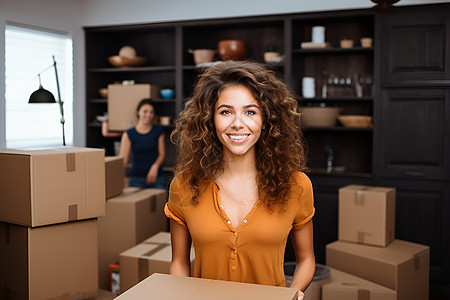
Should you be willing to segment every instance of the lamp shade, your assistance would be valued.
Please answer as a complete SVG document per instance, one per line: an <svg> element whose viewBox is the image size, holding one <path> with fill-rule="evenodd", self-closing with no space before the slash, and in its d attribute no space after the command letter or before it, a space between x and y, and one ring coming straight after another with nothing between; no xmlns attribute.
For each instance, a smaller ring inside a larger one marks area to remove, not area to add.
<svg viewBox="0 0 450 300"><path fill-rule="evenodd" d="M40 86L40 88L32 93L29 99L29 102L27 103L56 103L54 95L49 91Z"/></svg>

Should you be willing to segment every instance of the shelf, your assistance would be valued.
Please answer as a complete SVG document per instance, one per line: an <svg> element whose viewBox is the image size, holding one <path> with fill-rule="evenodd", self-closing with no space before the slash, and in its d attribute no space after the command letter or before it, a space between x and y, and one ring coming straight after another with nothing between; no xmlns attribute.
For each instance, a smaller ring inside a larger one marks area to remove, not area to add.
<svg viewBox="0 0 450 300"><path fill-rule="evenodd" d="M155 103L164 103L171 104L175 103L175 99L165 99L159 98L157 99L153 99L151 100ZM92 104L107 104L107 99L105 98L101 98L103 99L89 99L88 102Z"/></svg>
<svg viewBox="0 0 450 300"><path fill-rule="evenodd" d="M131 72L150 72L171 71L175 71L175 66L145 66L141 67L118 67L112 68L114 67L102 68L92 68L88 69L89 74L90 73L110 73Z"/></svg>
<svg viewBox="0 0 450 300"><path fill-rule="evenodd" d="M304 132L309 131L344 131L348 132L349 131L362 132L366 131L368 132L372 132L374 128L370 127L353 127L335 126L331 126L329 127L304 127L303 130Z"/></svg>
<svg viewBox="0 0 450 300"><path fill-rule="evenodd" d="M292 53L297 54L314 55L331 54L342 54L373 53L374 51L374 47L367 48L359 47L356 47L352 48L325 48L303 49L294 49L293 48Z"/></svg>
<svg viewBox="0 0 450 300"><path fill-rule="evenodd" d="M215 61L217 62L206 63L198 65L185 65L183 66L183 70L200 70L205 69L214 65L221 63L221 61ZM282 62L278 63L265 63L265 64L269 69L284 68L284 63Z"/></svg>
<svg viewBox="0 0 450 300"><path fill-rule="evenodd" d="M155 103L165 103L169 104L173 103L171 104L175 103L175 99L168 99L156 98L158 99L153 99L151 100Z"/></svg>

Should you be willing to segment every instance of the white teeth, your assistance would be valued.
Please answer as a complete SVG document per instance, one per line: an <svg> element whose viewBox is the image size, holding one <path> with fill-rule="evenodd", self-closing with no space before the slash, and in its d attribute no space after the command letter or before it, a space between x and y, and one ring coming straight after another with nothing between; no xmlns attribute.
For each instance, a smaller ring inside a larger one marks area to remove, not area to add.
<svg viewBox="0 0 450 300"><path fill-rule="evenodd" d="M241 140L244 139L249 135L230 135L229 134L230 138L237 140Z"/></svg>

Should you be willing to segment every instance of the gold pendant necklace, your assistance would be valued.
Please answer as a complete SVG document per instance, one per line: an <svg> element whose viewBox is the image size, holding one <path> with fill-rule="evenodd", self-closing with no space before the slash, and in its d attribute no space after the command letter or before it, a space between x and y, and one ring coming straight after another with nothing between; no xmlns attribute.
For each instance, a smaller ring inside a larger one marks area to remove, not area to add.
<svg viewBox="0 0 450 300"><path fill-rule="evenodd" d="M240 200L238 199L229 192L227 190L222 182L218 179L217 180L217 181L225 193L229 195L233 200L239 203L245 205L243 206L247 206L250 200L254 200L252 199L248 199L247 200L248 196ZM256 184L256 187L247 195L252 195L255 190L257 190L258 186Z"/></svg>

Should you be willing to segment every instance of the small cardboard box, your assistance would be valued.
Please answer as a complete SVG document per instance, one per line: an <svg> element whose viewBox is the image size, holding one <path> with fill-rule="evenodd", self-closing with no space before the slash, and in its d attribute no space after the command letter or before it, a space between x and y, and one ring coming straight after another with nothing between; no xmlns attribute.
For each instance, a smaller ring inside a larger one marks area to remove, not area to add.
<svg viewBox="0 0 450 300"><path fill-rule="evenodd" d="M82 296L86 298L96 297L98 292L97 231L97 219L91 219L33 228L0 222L0 281L0 290L5 299L76 299Z"/></svg>
<svg viewBox="0 0 450 300"><path fill-rule="evenodd" d="M123 292L127 290L153 273L158 273L169 274L169 270L172 258L171 239L169 232L160 232L142 243L131 248L125 251L120 254L120 291ZM191 271L193 271L195 259L194 247L191 247Z"/></svg>
<svg viewBox="0 0 450 300"><path fill-rule="evenodd" d="M93 218L105 215L105 182L104 149L65 147L46 150L4 150L0 151L0 221L33 227L60 223L77 220Z"/></svg>
<svg viewBox="0 0 450 300"><path fill-rule="evenodd" d="M142 242L146 239L159 232L167 230L167 218L163 212L166 201L166 191L161 189L147 189L125 188L123 194L109 199L106 203L106 216L98 218L99 252L99 288L104 289L109 289L109 265L114 264L119 262L119 254L124 251Z"/></svg>
<svg viewBox="0 0 450 300"><path fill-rule="evenodd" d="M338 241L331 243L326 246L326 264L330 267L340 270L384 286L397 291L397 300L411 300L415 299L420 300L428 299L429 287L429 247L424 245L414 243L400 240L395 240L390 244L384 248L344 242Z"/></svg>
<svg viewBox="0 0 450 300"><path fill-rule="evenodd" d="M341 271L336 269L330 268L331 282L327 283L322 286L322 300L359 300L363 299L368 300L397 300L397 295L396 291L382 286L366 280Z"/></svg>
<svg viewBox="0 0 450 300"><path fill-rule="evenodd" d="M364 244L384 247L394 240L395 236L395 189L393 188L364 186L360 185L349 185L339 189L339 229L338 236L339 240Z"/></svg>
<svg viewBox="0 0 450 300"><path fill-rule="evenodd" d="M124 184L125 170L123 162L123 158L116 156L106 156L105 159L105 173L106 195L106 199L119 195L123 193Z"/></svg>
<svg viewBox="0 0 450 300"><path fill-rule="evenodd" d="M297 289L292 288L280 287L216 280L161 274L155 273L124 293L115 298L119 300L144 299L148 299L150 294L152 299L177 300L181 299L200 300L208 300L212 299L217 300L243 299L252 300L297 300L298 296Z"/></svg>
<svg viewBox="0 0 450 300"><path fill-rule="evenodd" d="M110 130L115 131L124 131L134 126L137 121L136 111L138 103L143 99L149 98L154 99L159 98L160 87L150 84L134 84L130 85L114 84L109 84L108 87L107 108L108 112L108 125Z"/></svg>

